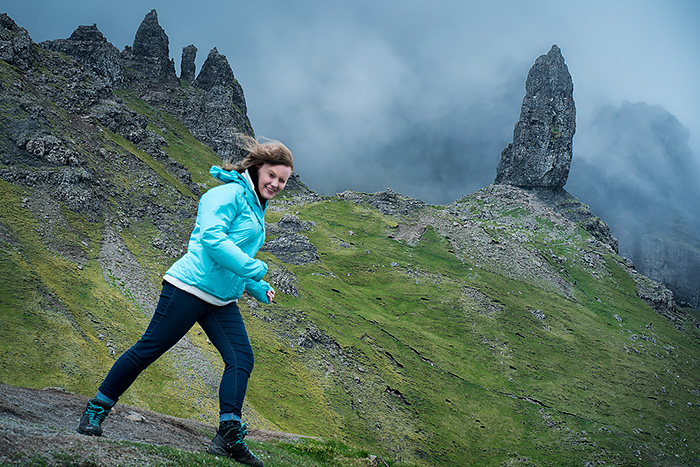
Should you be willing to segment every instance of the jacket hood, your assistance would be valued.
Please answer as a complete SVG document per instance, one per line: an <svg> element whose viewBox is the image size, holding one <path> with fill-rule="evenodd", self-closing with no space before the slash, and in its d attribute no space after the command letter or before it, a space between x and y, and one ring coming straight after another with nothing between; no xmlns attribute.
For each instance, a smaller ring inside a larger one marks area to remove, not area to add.
<svg viewBox="0 0 700 467"><path fill-rule="evenodd" d="M212 166L209 171L212 176L218 180L226 183L235 182L245 186L250 187L250 185L241 174L234 170L230 171L225 170L217 166Z"/></svg>
<svg viewBox="0 0 700 467"><path fill-rule="evenodd" d="M253 182L247 170L241 174L234 170L228 171L216 166L212 166L209 172L216 179L225 183L236 183L244 187L250 196L249 203L253 206L257 204L258 208L264 213L265 209L267 203L262 204L255 191Z"/></svg>

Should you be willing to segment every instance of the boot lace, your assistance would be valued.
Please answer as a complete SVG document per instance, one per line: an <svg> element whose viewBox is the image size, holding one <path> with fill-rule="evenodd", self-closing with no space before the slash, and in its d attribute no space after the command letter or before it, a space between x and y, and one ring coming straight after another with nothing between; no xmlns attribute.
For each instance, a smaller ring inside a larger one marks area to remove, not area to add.
<svg viewBox="0 0 700 467"><path fill-rule="evenodd" d="M243 425L242 423L240 428L236 434L236 439L228 443L227 443L230 448L232 448L236 446L237 445L243 445L246 449L247 451L247 447L244 440L247 434L247 427L245 423Z"/></svg>
<svg viewBox="0 0 700 467"><path fill-rule="evenodd" d="M109 413L111 409L106 409L89 401L87 411L89 415L89 424L99 427L105 419Z"/></svg>

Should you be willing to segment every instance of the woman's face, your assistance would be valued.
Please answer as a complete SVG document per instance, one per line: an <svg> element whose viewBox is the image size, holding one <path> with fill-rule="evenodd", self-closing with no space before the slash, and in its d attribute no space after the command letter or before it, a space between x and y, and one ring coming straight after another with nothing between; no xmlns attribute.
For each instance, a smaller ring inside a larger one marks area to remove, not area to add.
<svg viewBox="0 0 700 467"><path fill-rule="evenodd" d="M268 200L271 199L284 189L292 171L291 167L284 165L273 165L266 163L258 168L258 192L263 198Z"/></svg>

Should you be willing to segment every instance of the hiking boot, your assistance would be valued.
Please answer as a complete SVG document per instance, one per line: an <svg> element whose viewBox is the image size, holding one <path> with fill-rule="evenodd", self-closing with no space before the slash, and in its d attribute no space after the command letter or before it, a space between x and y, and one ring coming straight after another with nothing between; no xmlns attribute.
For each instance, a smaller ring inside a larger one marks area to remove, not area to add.
<svg viewBox="0 0 700 467"><path fill-rule="evenodd" d="M247 433L246 426L238 421L225 421L220 423L219 430L209 446L208 452L215 455L226 456L231 458L240 463L256 467L263 467L263 462L252 454L245 443L244 439Z"/></svg>
<svg viewBox="0 0 700 467"><path fill-rule="evenodd" d="M109 413L112 407L106 402L97 399L93 399L88 402L87 407L79 422L78 432L82 434L96 436L101 436L103 431L101 427L101 424Z"/></svg>

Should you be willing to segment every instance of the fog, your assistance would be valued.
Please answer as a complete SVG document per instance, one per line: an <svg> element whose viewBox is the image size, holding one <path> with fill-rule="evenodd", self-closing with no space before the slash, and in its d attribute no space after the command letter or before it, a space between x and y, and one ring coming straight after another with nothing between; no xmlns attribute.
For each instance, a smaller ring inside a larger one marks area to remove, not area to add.
<svg viewBox="0 0 700 467"><path fill-rule="evenodd" d="M594 212L610 224L614 234L620 238L620 253L639 258L639 238L644 235L680 236L700 247L700 219L698 208L700 200L700 166L689 145L689 130L662 106L627 102L617 107L604 108L591 123L591 129L597 137L579 145L578 151L582 156L574 159L566 188L591 206Z"/></svg>

